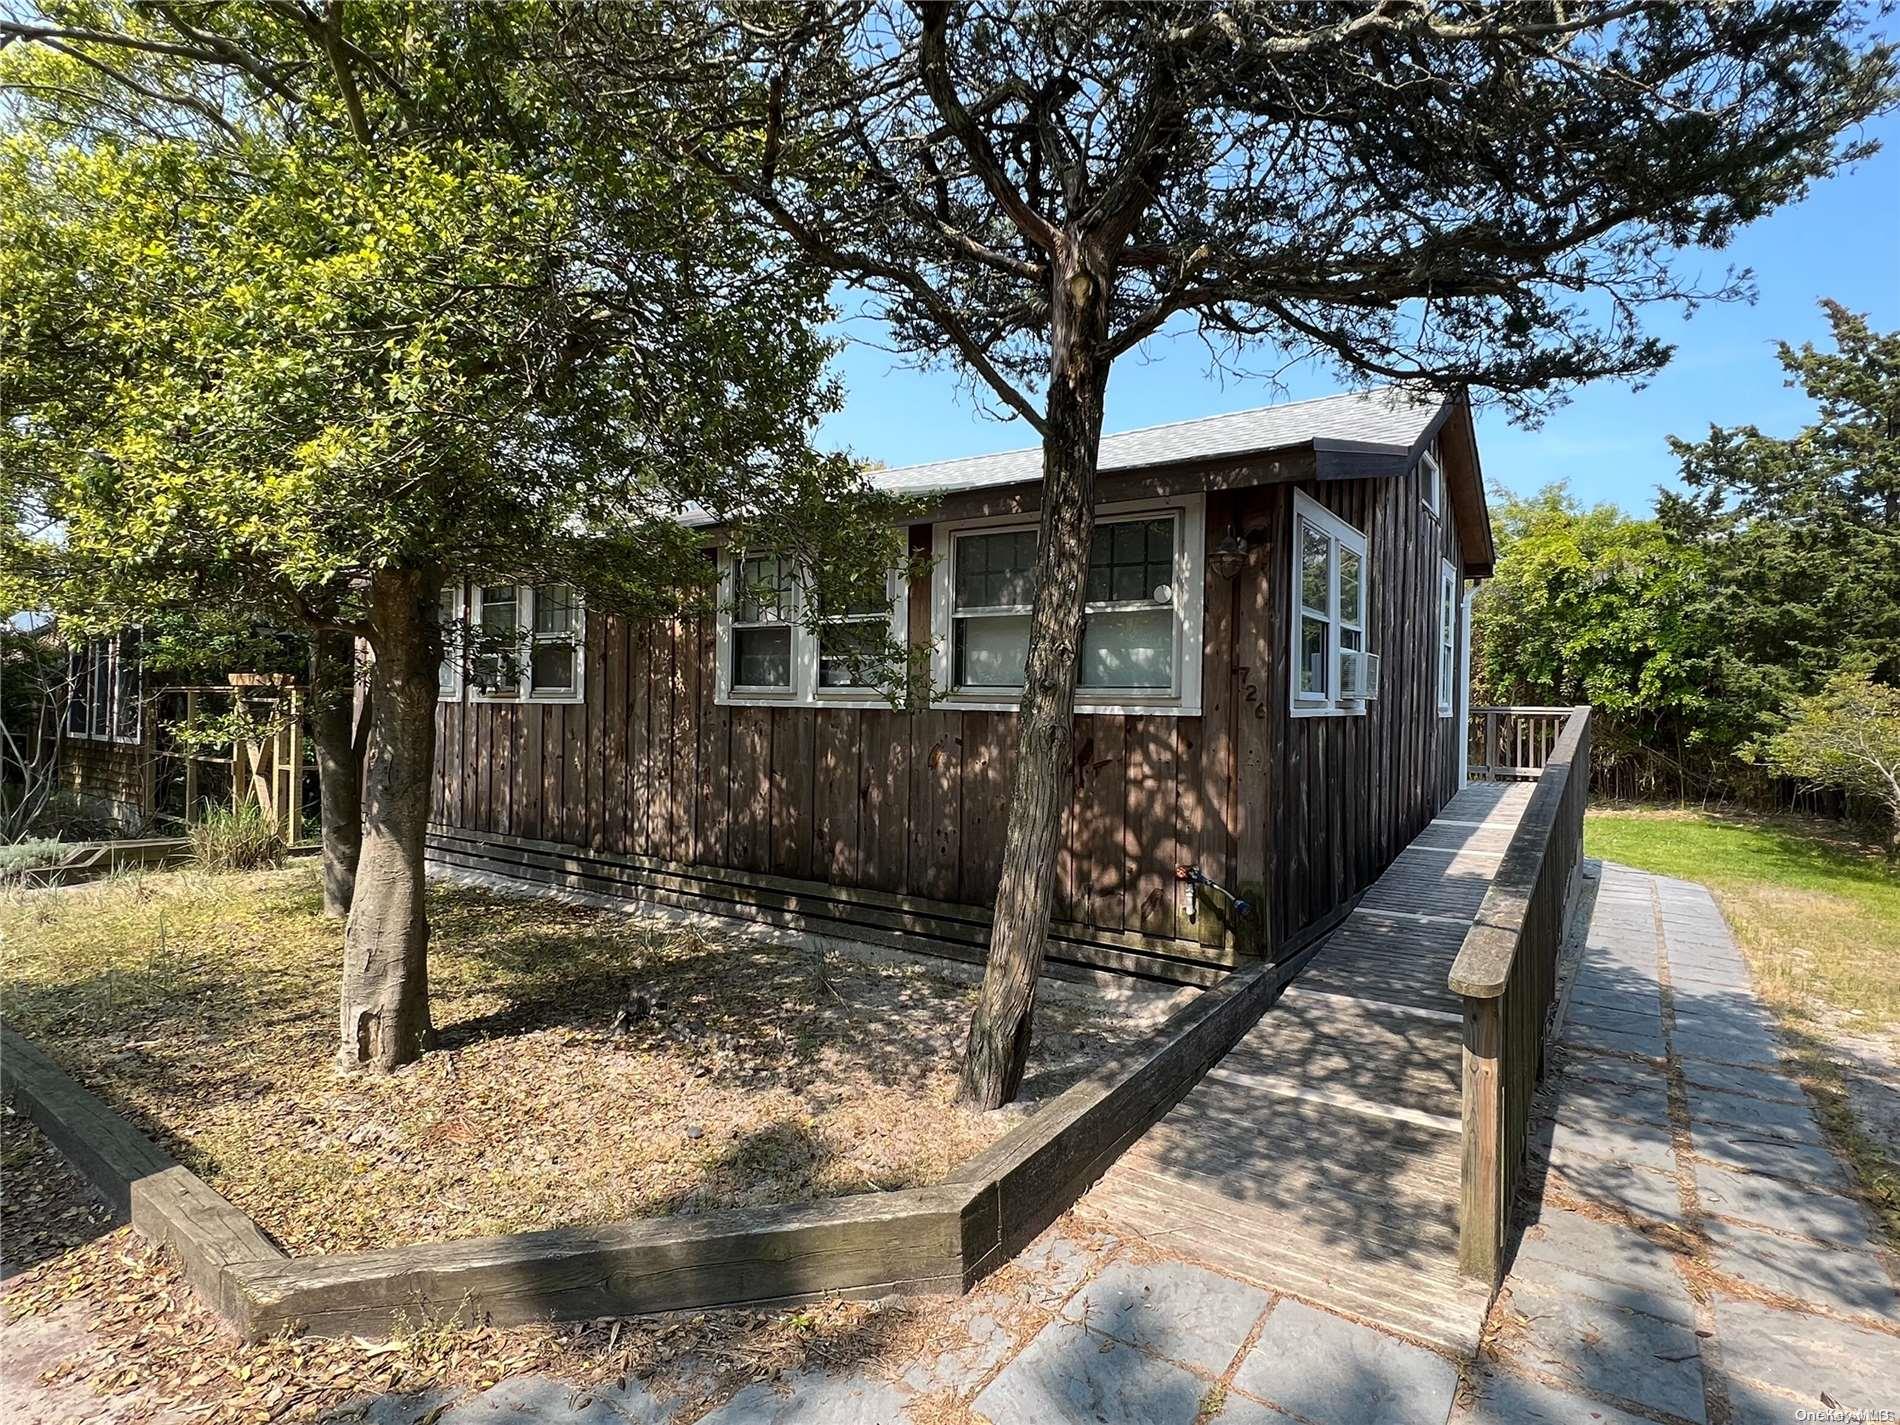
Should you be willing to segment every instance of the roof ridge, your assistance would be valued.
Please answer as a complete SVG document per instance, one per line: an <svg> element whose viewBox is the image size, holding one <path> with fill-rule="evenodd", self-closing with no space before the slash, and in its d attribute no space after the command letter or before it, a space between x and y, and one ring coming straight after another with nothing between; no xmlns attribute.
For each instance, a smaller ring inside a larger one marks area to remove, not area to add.
<svg viewBox="0 0 1900 1425"><path fill-rule="evenodd" d="M1402 389L1396 382L1382 385L1344 391L1282 403L1243 408L1233 411L1158 423L1116 431L1102 436L1104 440L1164 429L1188 426L1266 412L1280 412L1304 405L1330 402L1363 397Z"/></svg>
<svg viewBox="0 0 1900 1425"><path fill-rule="evenodd" d="M1169 429L1175 429L1267 412L1281 412L1305 405L1355 399L1404 390L1398 383L1390 383L1281 403L1241 408L1237 410L1162 422L1106 433L1100 438L1104 441ZM1009 456L1041 452L1042 445L1034 444L969 455L917 462L898 467L887 467L871 472L872 476L890 476L913 470L955 465L967 462L993 460Z"/></svg>

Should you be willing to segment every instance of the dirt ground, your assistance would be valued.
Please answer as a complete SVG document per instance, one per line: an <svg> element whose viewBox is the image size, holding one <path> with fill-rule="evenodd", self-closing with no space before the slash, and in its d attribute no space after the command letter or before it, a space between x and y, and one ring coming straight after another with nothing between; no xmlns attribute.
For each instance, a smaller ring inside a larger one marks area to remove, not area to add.
<svg viewBox="0 0 1900 1425"><path fill-rule="evenodd" d="M432 1002L440 1049L390 1078L339 1075L331 1061L340 927L320 917L314 866L258 874L152 873L73 890L0 898L0 989L9 1021L247 1212L293 1254L343 1251L933 1183L1020 1121L1023 1113L980 1114L950 1102L972 991L969 975L908 958L862 956L778 942L739 926L710 930L461 885L437 885L430 898ZM1152 1028L1152 1019L1076 992L1044 996L1025 1097L1032 1108Z"/></svg>
<svg viewBox="0 0 1900 1425"><path fill-rule="evenodd" d="M35 1128L8 1110L0 1121L0 1166L7 1196L0 1232L0 1417L27 1425L184 1425L358 1418L351 1403L432 1391L447 1397L484 1390L509 1377L538 1372L571 1383L582 1401L588 1389L642 1381L689 1393L682 1419L690 1419L749 1384L815 1370L877 1369L892 1374L955 1339L963 1304L947 1299L828 1301L780 1311L715 1311L503 1329L418 1321L386 1340L281 1337L244 1345L193 1295L169 1258L124 1227L115 1227L81 1180ZM1026 1310L1003 1321L1012 1335L1032 1335L1047 1315ZM1007 1298L1019 1272L1012 1266L990 1279L990 1294Z"/></svg>

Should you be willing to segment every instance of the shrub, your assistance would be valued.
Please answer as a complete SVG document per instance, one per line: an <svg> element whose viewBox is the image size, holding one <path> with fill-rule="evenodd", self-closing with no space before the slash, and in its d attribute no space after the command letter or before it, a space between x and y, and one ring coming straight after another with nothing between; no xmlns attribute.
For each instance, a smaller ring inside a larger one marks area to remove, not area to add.
<svg viewBox="0 0 1900 1425"><path fill-rule="evenodd" d="M188 829L194 863L206 870L253 870L281 865L287 848L280 827L253 802L244 802L236 810L214 809Z"/></svg>
<svg viewBox="0 0 1900 1425"><path fill-rule="evenodd" d="M0 844L0 886L26 880L30 872L55 866L62 863L71 849L69 844L53 838L29 837L18 841Z"/></svg>

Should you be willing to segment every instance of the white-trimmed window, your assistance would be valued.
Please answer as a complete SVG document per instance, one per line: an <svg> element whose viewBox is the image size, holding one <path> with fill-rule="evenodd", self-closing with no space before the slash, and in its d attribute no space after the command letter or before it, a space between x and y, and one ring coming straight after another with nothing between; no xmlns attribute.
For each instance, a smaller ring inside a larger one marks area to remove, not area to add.
<svg viewBox="0 0 1900 1425"><path fill-rule="evenodd" d="M142 664L139 631L129 629L121 634L88 638L68 649L69 689L66 726L69 737L134 744L142 740Z"/></svg>
<svg viewBox="0 0 1900 1425"><path fill-rule="evenodd" d="M576 590L565 582L530 583L475 580L470 587L468 651L466 661L471 701L580 702L584 696L584 610Z"/></svg>
<svg viewBox="0 0 1900 1425"><path fill-rule="evenodd" d="M797 696L794 661L797 628L798 594L795 563L778 553L748 553L734 561L730 631L729 692L739 696L792 698Z"/></svg>
<svg viewBox="0 0 1900 1425"><path fill-rule="evenodd" d="M1294 716L1316 716L1363 712L1363 703L1341 698L1341 652L1366 650L1366 609L1369 601L1367 537L1304 494L1294 492L1294 547L1291 561L1293 618L1291 699Z"/></svg>
<svg viewBox="0 0 1900 1425"><path fill-rule="evenodd" d="M1421 499L1431 514L1436 517L1441 515L1444 495L1444 485L1442 465L1439 453L1438 443L1434 440L1421 455L1419 464Z"/></svg>
<svg viewBox="0 0 1900 1425"><path fill-rule="evenodd" d="M835 611L820 609L815 628L804 618L806 598L813 597L793 558L773 551L721 551L721 592L716 623L717 701L723 704L770 703L809 706L890 708L885 690L872 685L868 668L883 667L887 640L904 640L908 613L908 586L901 570L888 573L883 593L847 600Z"/></svg>
<svg viewBox="0 0 1900 1425"><path fill-rule="evenodd" d="M1457 572L1452 564L1446 561L1441 563L1438 656L1438 711L1441 717L1448 717L1454 714L1459 587Z"/></svg>
<svg viewBox="0 0 1900 1425"><path fill-rule="evenodd" d="M1085 579L1085 613L1078 657L1076 704L1081 709L1199 713L1204 499L1197 495L1157 505L1110 505L1098 510ZM1005 517L940 524L935 529L933 593L934 679L945 705L1013 710L1021 699L1030 632L1038 529L1033 519Z"/></svg>
<svg viewBox="0 0 1900 1425"><path fill-rule="evenodd" d="M438 671L438 701L460 701L463 683L463 665L466 643L461 625L464 591L464 585L457 581L444 584L439 596L439 622L444 643L443 654Z"/></svg>

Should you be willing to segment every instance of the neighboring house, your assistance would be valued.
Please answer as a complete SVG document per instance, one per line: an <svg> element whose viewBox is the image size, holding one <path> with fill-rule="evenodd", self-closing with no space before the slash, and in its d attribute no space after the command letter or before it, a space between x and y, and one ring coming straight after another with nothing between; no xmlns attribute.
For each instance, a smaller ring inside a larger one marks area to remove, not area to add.
<svg viewBox="0 0 1900 1425"><path fill-rule="evenodd" d="M151 822L156 794L155 720L148 715L138 631L81 639L68 646L68 689L59 782L85 813L127 831L141 831Z"/></svg>
<svg viewBox="0 0 1900 1425"><path fill-rule="evenodd" d="M1490 573L1493 549L1468 404L1373 393L1336 396L1105 437L1072 751L1074 798L1066 818L1049 955L1055 973L1110 969L1172 982L1209 983L1248 953L1285 958L1336 920L1463 782L1465 583ZM1000 870L1031 589L1042 454L1034 449L876 473L877 485L929 501L929 518L910 527L909 547L934 559L928 577L892 580L888 608L852 610L820 638L796 620L797 585L771 554L748 551L736 586L731 555L719 552L728 595L718 616L640 623L586 614L565 586L476 583L445 593L445 611L519 643L518 657L469 669L444 665L430 856L435 864L981 958ZM931 654L937 696L925 710L895 711L836 655L857 620L881 620ZM1186 877L1188 867L1259 908L1258 932L1232 925L1222 898ZM776 583L785 590L776 609L756 591Z"/></svg>
<svg viewBox="0 0 1900 1425"><path fill-rule="evenodd" d="M256 709L297 691L280 675L228 674L224 682L198 686L174 677L151 677L141 654L139 630L129 629L116 634L78 639L68 645L67 688L59 771L60 784L82 813L127 834L176 833L210 806L230 806L238 795L265 799L283 815L287 829L301 827L303 806L315 807L315 771L307 763L301 733L287 729L252 746L183 747L173 735L174 725L224 710L241 695Z"/></svg>

